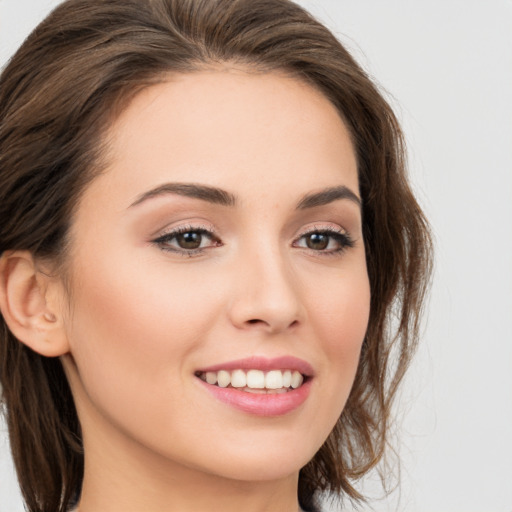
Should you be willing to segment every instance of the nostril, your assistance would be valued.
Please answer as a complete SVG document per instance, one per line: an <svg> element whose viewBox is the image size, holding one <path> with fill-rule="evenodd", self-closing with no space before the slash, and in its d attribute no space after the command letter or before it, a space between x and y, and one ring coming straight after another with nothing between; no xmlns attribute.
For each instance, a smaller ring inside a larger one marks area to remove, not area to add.
<svg viewBox="0 0 512 512"><path fill-rule="evenodd" d="M246 321L246 325L265 325L271 328L272 330L272 325L274 325L270 322L266 322L265 320L259 319L255 318L257 319L251 319ZM297 320L293 320L287 328L291 328L296 326L300 323Z"/></svg>

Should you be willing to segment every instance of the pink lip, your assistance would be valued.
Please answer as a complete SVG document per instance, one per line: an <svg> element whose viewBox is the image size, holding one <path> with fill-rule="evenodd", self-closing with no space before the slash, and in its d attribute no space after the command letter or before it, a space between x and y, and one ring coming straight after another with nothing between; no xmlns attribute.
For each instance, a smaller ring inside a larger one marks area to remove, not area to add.
<svg viewBox="0 0 512 512"><path fill-rule="evenodd" d="M222 402L242 411L251 414L262 416L277 416L287 414L300 406L309 396L311 385L311 380L306 380L300 387L281 394L274 393L266 394L254 394L230 387L222 388L215 385L211 385L199 379L197 379L200 384L216 398Z"/></svg>
<svg viewBox="0 0 512 512"><path fill-rule="evenodd" d="M282 393L255 394L231 387L223 388L209 384L198 378L198 382L218 400L244 412L260 416L277 416L286 414L298 408L309 396L314 371L311 365L305 361L292 356L284 356L270 359L263 357L257 356L243 359L231 361L199 369L196 373L209 372L216 372L222 370L232 371L238 369L246 370L255 369L263 371L278 370L297 370L307 378L299 388Z"/></svg>
<svg viewBox="0 0 512 512"><path fill-rule="evenodd" d="M238 369L246 370L255 369L263 371L278 370L296 370L305 376L310 377L314 376L314 371L312 366L307 362L301 359L291 356L283 356L275 358L268 358L257 356L246 358L218 364L204 368L197 369L197 372L216 372L222 370L226 370L230 371Z"/></svg>

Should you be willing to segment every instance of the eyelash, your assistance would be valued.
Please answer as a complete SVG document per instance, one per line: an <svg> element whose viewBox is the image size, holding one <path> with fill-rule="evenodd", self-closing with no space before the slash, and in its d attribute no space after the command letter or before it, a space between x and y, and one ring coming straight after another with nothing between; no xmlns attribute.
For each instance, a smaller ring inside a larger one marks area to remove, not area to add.
<svg viewBox="0 0 512 512"><path fill-rule="evenodd" d="M315 227L312 229L308 230L300 235L296 240L293 245L297 247L296 243L301 240L309 236L316 235L326 236L329 237L328 244L329 244L334 240L338 245L335 249L321 250L317 250L306 247L302 247L305 249L310 250L316 253L319 253L323 256L334 256L339 255L347 249L354 247L355 243L349 234L339 229L333 228L321 228Z"/></svg>
<svg viewBox="0 0 512 512"><path fill-rule="evenodd" d="M196 226L182 226L160 236L151 242L157 246L162 250L184 256L192 257L202 254L205 250L223 245L219 238L215 236L211 228ZM343 253L345 250L354 246L354 242L348 233L332 228L318 228L316 227L303 233L293 242L292 246L308 250L323 256L334 256ZM169 243L178 237L187 234L191 234L200 235L200 244L205 236L214 244L206 247L201 247L190 249L176 246L172 247ZM299 242L307 237L313 235L328 236L329 238L327 247L333 240L337 243L337 247L333 249L314 249L298 245Z"/></svg>
<svg viewBox="0 0 512 512"><path fill-rule="evenodd" d="M204 250L210 248L210 247L201 247L194 249L189 249L177 247L172 247L168 244L173 240L179 236L189 233L199 234L202 237L206 237L215 243L212 247L217 247L223 245L219 239L214 234L212 229L210 228L198 226L181 226L166 233L151 242L160 248L165 251L171 252L180 255L191 257L198 255L204 252Z"/></svg>

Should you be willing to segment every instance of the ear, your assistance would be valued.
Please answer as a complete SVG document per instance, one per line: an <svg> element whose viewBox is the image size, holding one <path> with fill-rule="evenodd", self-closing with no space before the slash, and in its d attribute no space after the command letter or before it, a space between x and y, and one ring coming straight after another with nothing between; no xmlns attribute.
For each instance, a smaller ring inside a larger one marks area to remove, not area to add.
<svg viewBox="0 0 512 512"><path fill-rule="evenodd" d="M7 326L16 338L36 352L44 356L51 357L59 356L68 352L69 348L64 326L62 310L63 298L63 287L60 279L45 274L40 271L31 253L27 251L12 251L1 255L0 262L0 309Z"/></svg>

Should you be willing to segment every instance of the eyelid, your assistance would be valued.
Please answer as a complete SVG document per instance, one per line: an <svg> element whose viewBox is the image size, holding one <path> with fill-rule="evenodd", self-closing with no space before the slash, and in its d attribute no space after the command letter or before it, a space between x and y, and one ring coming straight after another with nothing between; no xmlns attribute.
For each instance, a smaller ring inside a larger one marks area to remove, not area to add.
<svg viewBox="0 0 512 512"><path fill-rule="evenodd" d="M322 225L318 225L321 223L315 223L315 224L301 230L299 234L293 241L292 245L300 249L306 250L322 256L333 256L340 255L348 249L352 248L355 244L355 241L347 230L336 224L329 223ZM305 237L315 233L325 234L337 240L339 247L332 249L317 250L305 247L295 245Z"/></svg>
<svg viewBox="0 0 512 512"><path fill-rule="evenodd" d="M208 249L222 245L220 238L216 235L214 227L210 225L187 223L165 228L156 235L151 238L150 243L157 246L162 250L175 254L189 257L201 254ZM166 245L166 243L180 235L189 232L196 232L208 237L214 243L207 247L201 247L194 249L188 249Z"/></svg>
<svg viewBox="0 0 512 512"><path fill-rule="evenodd" d="M214 236L216 230L213 225L204 223L187 221L185 224L181 223L174 225L169 225L161 229L151 236L151 241L173 234L178 234L190 231L202 231L210 233Z"/></svg>
<svg viewBox="0 0 512 512"><path fill-rule="evenodd" d="M331 233L335 233L346 236L351 238L349 231L339 225L328 222L324 224L317 222L306 227L300 230L299 233L295 239L298 239L309 234L319 232Z"/></svg>

